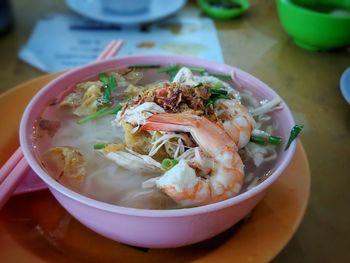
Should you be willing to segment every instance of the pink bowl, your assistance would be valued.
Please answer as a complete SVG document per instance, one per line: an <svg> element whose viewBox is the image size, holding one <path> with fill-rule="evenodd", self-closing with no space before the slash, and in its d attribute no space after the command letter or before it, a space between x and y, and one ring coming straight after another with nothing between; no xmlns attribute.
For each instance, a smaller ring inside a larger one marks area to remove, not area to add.
<svg viewBox="0 0 350 263"><path fill-rule="evenodd" d="M214 204L193 208L173 210L152 210L128 208L109 204L89 198L73 191L60 184L50 177L40 166L34 154L31 135L34 122L40 113L50 100L59 94L65 89L77 83L87 79L103 71L125 68L130 65L145 64L158 64L166 66L172 64L182 64L206 68L210 72L228 74L235 69L237 79L243 86L257 94L263 95L266 99L275 98L279 96L268 86L248 73L233 67L204 60L188 57L161 55L153 55L151 56L132 56L112 59L91 64L68 72L60 76L48 84L34 97L25 110L20 126L20 143L25 157L32 168L48 186L51 192L67 211L83 224L105 237L131 245L154 248L162 248L177 247L196 243L212 237L226 230L243 218L260 202L269 186L283 173L293 156L297 144L293 142L288 150L281 153L273 173L264 181L255 187L237 196ZM280 135L284 138L288 138L290 130L295 124L288 106L282 101L283 110L273 113L280 124Z"/></svg>

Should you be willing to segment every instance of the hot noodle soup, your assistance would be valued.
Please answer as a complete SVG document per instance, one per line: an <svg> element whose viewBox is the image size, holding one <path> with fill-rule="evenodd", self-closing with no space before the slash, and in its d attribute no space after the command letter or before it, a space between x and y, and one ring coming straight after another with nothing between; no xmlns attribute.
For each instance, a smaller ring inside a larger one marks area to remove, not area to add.
<svg viewBox="0 0 350 263"><path fill-rule="evenodd" d="M220 201L237 195L253 187L268 177L272 171L279 154L283 150L287 138L279 138L279 128L273 117L276 111L281 109L279 98L266 100L263 94L253 93L236 80L234 71L231 75L221 75L206 71L206 69L181 65L172 65L168 67L161 67L157 65L142 65L109 72L103 72L92 78L69 88L50 102L38 118L33 130L34 148L42 166L50 176L65 186L91 198L120 206L150 209L171 209L198 206Z"/></svg>

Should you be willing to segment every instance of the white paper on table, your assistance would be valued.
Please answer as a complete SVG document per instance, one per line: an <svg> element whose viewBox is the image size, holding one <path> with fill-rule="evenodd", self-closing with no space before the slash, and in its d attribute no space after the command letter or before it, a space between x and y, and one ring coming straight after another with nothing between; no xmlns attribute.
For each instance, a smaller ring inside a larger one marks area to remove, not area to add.
<svg viewBox="0 0 350 263"><path fill-rule="evenodd" d="M188 55L206 59L218 62L224 62L215 27L212 21L208 18L177 16L151 25L142 29L138 26L130 27L121 27L113 25L107 25L76 16L57 14L45 16L45 17L39 20L28 42L20 51L19 56L24 61L45 72L51 73L89 63L95 60L99 54L112 39L122 39L125 41L124 45L117 55L121 56L125 55L148 54L171 54Z"/></svg>

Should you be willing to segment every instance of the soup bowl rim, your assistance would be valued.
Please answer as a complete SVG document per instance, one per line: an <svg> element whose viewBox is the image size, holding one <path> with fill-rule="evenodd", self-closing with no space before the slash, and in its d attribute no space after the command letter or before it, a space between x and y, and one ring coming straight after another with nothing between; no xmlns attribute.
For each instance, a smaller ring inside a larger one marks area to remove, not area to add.
<svg viewBox="0 0 350 263"><path fill-rule="evenodd" d="M45 94L49 92L53 88L57 89L56 85L66 78L73 75L79 74L86 69L92 69L115 62L121 64L131 59L137 60L141 62L147 60L163 61L165 63L157 63L163 65L170 65L169 61L180 63L187 65L200 66L212 69L219 69L220 73L226 70L234 70L238 76L240 74L247 77L266 92L271 97L280 97L273 89L259 79L248 73L235 67L224 64L202 59L185 56L171 55L135 55L115 58L89 64L66 72L51 81L36 94L29 103L25 110L21 120L19 133L20 137L20 144L24 155L29 164L34 171L48 186L50 191L54 190L79 203L101 210L130 216L147 217L177 217L190 216L208 213L237 205L265 191L283 172L287 167L295 153L296 147L296 140L291 144L279 166L275 169L267 179L250 189L235 196L222 201L206 205L181 209L156 210L124 207L96 200L81 194L70 189L61 184L48 175L38 162L37 158L33 154L31 137L28 133L32 130L33 122L29 121L34 117L32 111ZM287 122L290 127L294 126L294 121L291 113L286 103L281 98L286 119L283 120ZM85 81L84 77L81 81ZM62 92L62 87L59 91ZM106 68L105 70L111 70Z"/></svg>

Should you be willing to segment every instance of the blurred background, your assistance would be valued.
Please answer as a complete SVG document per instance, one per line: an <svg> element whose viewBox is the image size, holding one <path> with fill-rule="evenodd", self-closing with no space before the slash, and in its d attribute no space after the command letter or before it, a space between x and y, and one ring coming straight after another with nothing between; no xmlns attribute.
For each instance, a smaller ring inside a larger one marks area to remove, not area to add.
<svg viewBox="0 0 350 263"><path fill-rule="evenodd" d="M349 183L350 133L350 110L346 95L350 93L349 78L341 84L341 76L350 65L350 0L326 1L299 0L201 1L174 0L170 1L151 1L143 6L129 8L128 4L117 10L110 6L111 1L47 0L0 0L0 93L8 92L17 85L34 78L92 62L111 39L124 39L124 45L117 56L140 54L174 54L194 56L235 66L252 74L272 87L286 102L292 111L297 123L304 124L304 130L300 137L307 154L311 170L311 189L305 216L294 237L272 262L350 262L350 253L348 246L350 242Z"/></svg>

